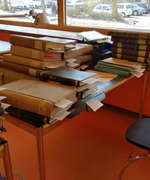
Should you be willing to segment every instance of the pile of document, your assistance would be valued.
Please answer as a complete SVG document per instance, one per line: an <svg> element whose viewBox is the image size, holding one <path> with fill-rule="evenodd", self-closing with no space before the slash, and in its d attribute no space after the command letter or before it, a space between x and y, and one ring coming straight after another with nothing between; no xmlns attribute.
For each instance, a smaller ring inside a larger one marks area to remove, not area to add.
<svg viewBox="0 0 150 180"><path fill-rule="evenodd" d="M95 31L82 31L84 32L79 32L78 34L79 38L80 36L81 42L86 43L93 45L92 58L93 56L92 65L94 65L100 60L105 59L111 57L112 57L112 45L111 36L103 34L99 32Z"/></svg>
<svg viewBox="0 0 150 180"><path fill-rule="evenodd" d="M145 64L137 62L133 62L126 60L113 58L109 58L98 62L96 66L95 65L95 70L103 72L107 72L117 74L121 76L127 77L131 75L132 74L136 76L136 77L140 77L142 76L144 71L145 71Z"/></svg>
<svg viewBox="0 0 150 180"><path fill-rule="evenodd" d="M97 83L99 80L96 73L92 72L79 71L79 70L67 68L55 68L41 74L41 79L48 82L44 82L37 80L33 80L25 79L14 81L10 83L1 86L0 91L0 96L5 96L4 102L9 104L12 106L7 107L6 110L8 112L12 115L17 117L34 125L39 127L40 126L48 123L52 123L56 121L60 121L67 117L71 112L72 109L75 108L75 110L86 111L88 107L88 109L95 111L99 109L103 104L100 102L105 98L105 94L97 88Z"/></svg>

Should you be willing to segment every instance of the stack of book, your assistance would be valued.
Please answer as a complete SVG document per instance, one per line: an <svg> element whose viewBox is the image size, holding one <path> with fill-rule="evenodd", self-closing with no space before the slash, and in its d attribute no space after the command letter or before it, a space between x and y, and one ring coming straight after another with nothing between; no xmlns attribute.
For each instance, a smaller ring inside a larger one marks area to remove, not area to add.
<svg viewBox="0 0 150 180"><path fill-rule="evenodd" d="M113 42L113 50L112 57L121 59L125 59L129 60L134 61L145 63L149 63L150 59L150 36L149 34L135 33L132 32L128 33L122 32L111 32L111 39Z"/></svg>
<svg viewBox="0 0 150 180"><path fill-rule="evenodd" d="M36 80L31 80L23 79L21 80L13 81L13 82L6 84L2 86L1 87L0 95L2 96L6 96L7 98L3 100L4 103L8 103L12 106L6 107L6 111L15 116L38 126L53 122L55 120L63 120L70 112L68 111L71 106L77 101L76 92L74 88L67 86L60 85L56 84L52 84Z"/></svg>
<svg viewBox="0 0 150 180"><path fill-rule="evenodd" d="M87 65L88 68L91 65L92 59L93 45L89 44L81 43L76 43L75 47L65 52L64 53L64 59L66 63L67 67L76 68L80 67L82 65Z"/></svg>
<svg viewBox="0 0 150 180"><path fill-rule="evenodd" d="M105 72L117 74L121 76L127 77L131 75L132 74L136 76L137 77L138 77L142 76L145 69L145 65L142 63L137 62L133 62L126 60L113 58L109 58L98 62L96 66L95 65L95 70L103 72Z"/></svg>
<svg viewBox="0 0 150 180"><path fill-rule="evenodd" d="M4 55L4 60L5 61L1 62L1 66L12 70L27 74L32 76L37 77L41 71L41 70L58 67L65 66L65 61L63 61L63 53L60 53L60 50L63 51L67 50L75 46L76 41L72 40L63 39L51 38L43 37L45 38L36 38L29 36L25 36L13 35L10 37L11 49L11 53L6 55Z"/></svg>
<svg viewBox="0 0 150 180"><path fill-rule="evenodd" d="M77 41L73 40L45 37L37 38L29 36L12 35L10 38L11 48L11 53L6 55L4 55L4 60L5 61L1 62L1 67L7 68L16 71L30 75L35 77L39 77L39 72L40 74L41 70L45 70L60 67L65 67L66 65L74 68L91 60L91 55L88 54L93 50L91 49L93 49L91 45L81 44L75 42Z"/></svg>
<svg viewBox="0 0 150 180"><path fill-rule="evenodd" d="M110 39L112 38L108 35L106 35L96 31L84 31L79 33L78 32L78 36L79 36L81 40L80 41L85 43L92 44L93 46L92 56L93 58L92 65L94 66L98 61L112 56L112 43Z"/></svg>
<svg viewBox="0 0 150 180"><path fill-rule="evenodd" d="M41 78L46 81L48 80L48 82L44 82L36 80L30 80L24 79L12 82L1 86L0 96L5 96L8 98L3 101L12 105L5 109L12 115L17 117L34 125L39 127L45 124L52 123L56 121L62 120L71 113L70 109L74 108L83 111L83 108L86 112L87 107L95 111L101 107L101 101L105 98L105 94L97 89L96 83L99 79L94 78L96 74L92 72L88 72L67 68L56 68L48 71L47 73L41 74Z"/></svg>
<svg viewBox="0 0 150 180"><path fill-rule="evenodd" d="M97 82L99 81L98 78L95 78L96 74L97 73L92 72L80 71L75 69L69 68L54 68L56 69L52 69L46 72L47 71L42 71L44 72L40 73L40 80L47 81L51 83L52 83L52 81L58 82L64 85L70 86L74 87L76 91L76 95L78 99L83 99L92 94L96 94L98 90L96 83Z"/></svg>

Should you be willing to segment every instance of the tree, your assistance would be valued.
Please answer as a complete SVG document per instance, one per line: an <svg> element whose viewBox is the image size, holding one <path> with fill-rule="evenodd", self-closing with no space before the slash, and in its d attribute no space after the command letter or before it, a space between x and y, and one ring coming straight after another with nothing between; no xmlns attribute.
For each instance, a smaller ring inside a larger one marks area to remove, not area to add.
<svg viewBox="0 0 150 180"><path fill-rule="evenodd" d="M9 8L9 4L7 0L4 0L4 10L7 10L8 12Z"/></svg>
<svg viewBox="0 0 150 180"><path fill-rule="evenodd" d="M117 9L117 0L112 0L112 17L117 18L118 18L119 15Z"/></svg>
<svg viewBox="0 0 150 180"><path fill-rule="evenodd" d="M112 18L118 21L125 22L127 21L118 13L117 5L117 1L119 0L112 0Z"/></svg>

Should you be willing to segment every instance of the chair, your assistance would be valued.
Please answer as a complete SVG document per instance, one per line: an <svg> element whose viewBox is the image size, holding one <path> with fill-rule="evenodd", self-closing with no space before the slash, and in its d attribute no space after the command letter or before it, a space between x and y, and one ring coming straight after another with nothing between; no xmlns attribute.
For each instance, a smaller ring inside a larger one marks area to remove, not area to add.
<svg viewBox="0 0 150 180"><path fill-rule="evenodd" d="M140 120L138 120L135 122L130 126L129 127L126 132L125 136L128 141L133 144L143 149L150 151L150 118L144 118Z"/></svg>
<svg viewBox="0 0 150 180"><path fill-rule="evenodd" d="M119 176L118 180L122 180L123 175L125 171L129 166L131 164L137 160L142 159L148 157L150 157L150 118L145 118L138 120L134 122L134 123L129 126L125 134L125 137L127 141L136 146L143 149L148 151L148 153L137 155L133 156L135 155L130 154L127 161L125 165L121 170L119 174Z"/></svg>

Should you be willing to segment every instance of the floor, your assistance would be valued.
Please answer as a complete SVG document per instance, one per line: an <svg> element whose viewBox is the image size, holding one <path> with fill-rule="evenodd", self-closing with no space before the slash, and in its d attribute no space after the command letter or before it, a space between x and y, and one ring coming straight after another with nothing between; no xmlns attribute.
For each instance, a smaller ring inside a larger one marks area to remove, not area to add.
<svg viewBox="0 0 150 180"><path fill-rule="evenodd" d="M54 128L44 138L45 144L46 170L47 180L119 180L119 173L125 162L130 152L134 150L140 153L144 153L140 149L133 146L126 141L124 137L125 132L128 126L137 119L137 114L109 106L106 105L94 114L94 112L82 113L74 118L64 121L62 125ZM6 121L5 126L8 132L2 135L8 139L10 148L14 174L20 174L25 178L21 180L39 180L36 145L35 138L30 134ZM137 161L129 166L124 173L122 180L149 180L150 178L149 168L150 164L150 159L146 159ZM15 180L19 180L19 178L15 176Z"/></svg>

